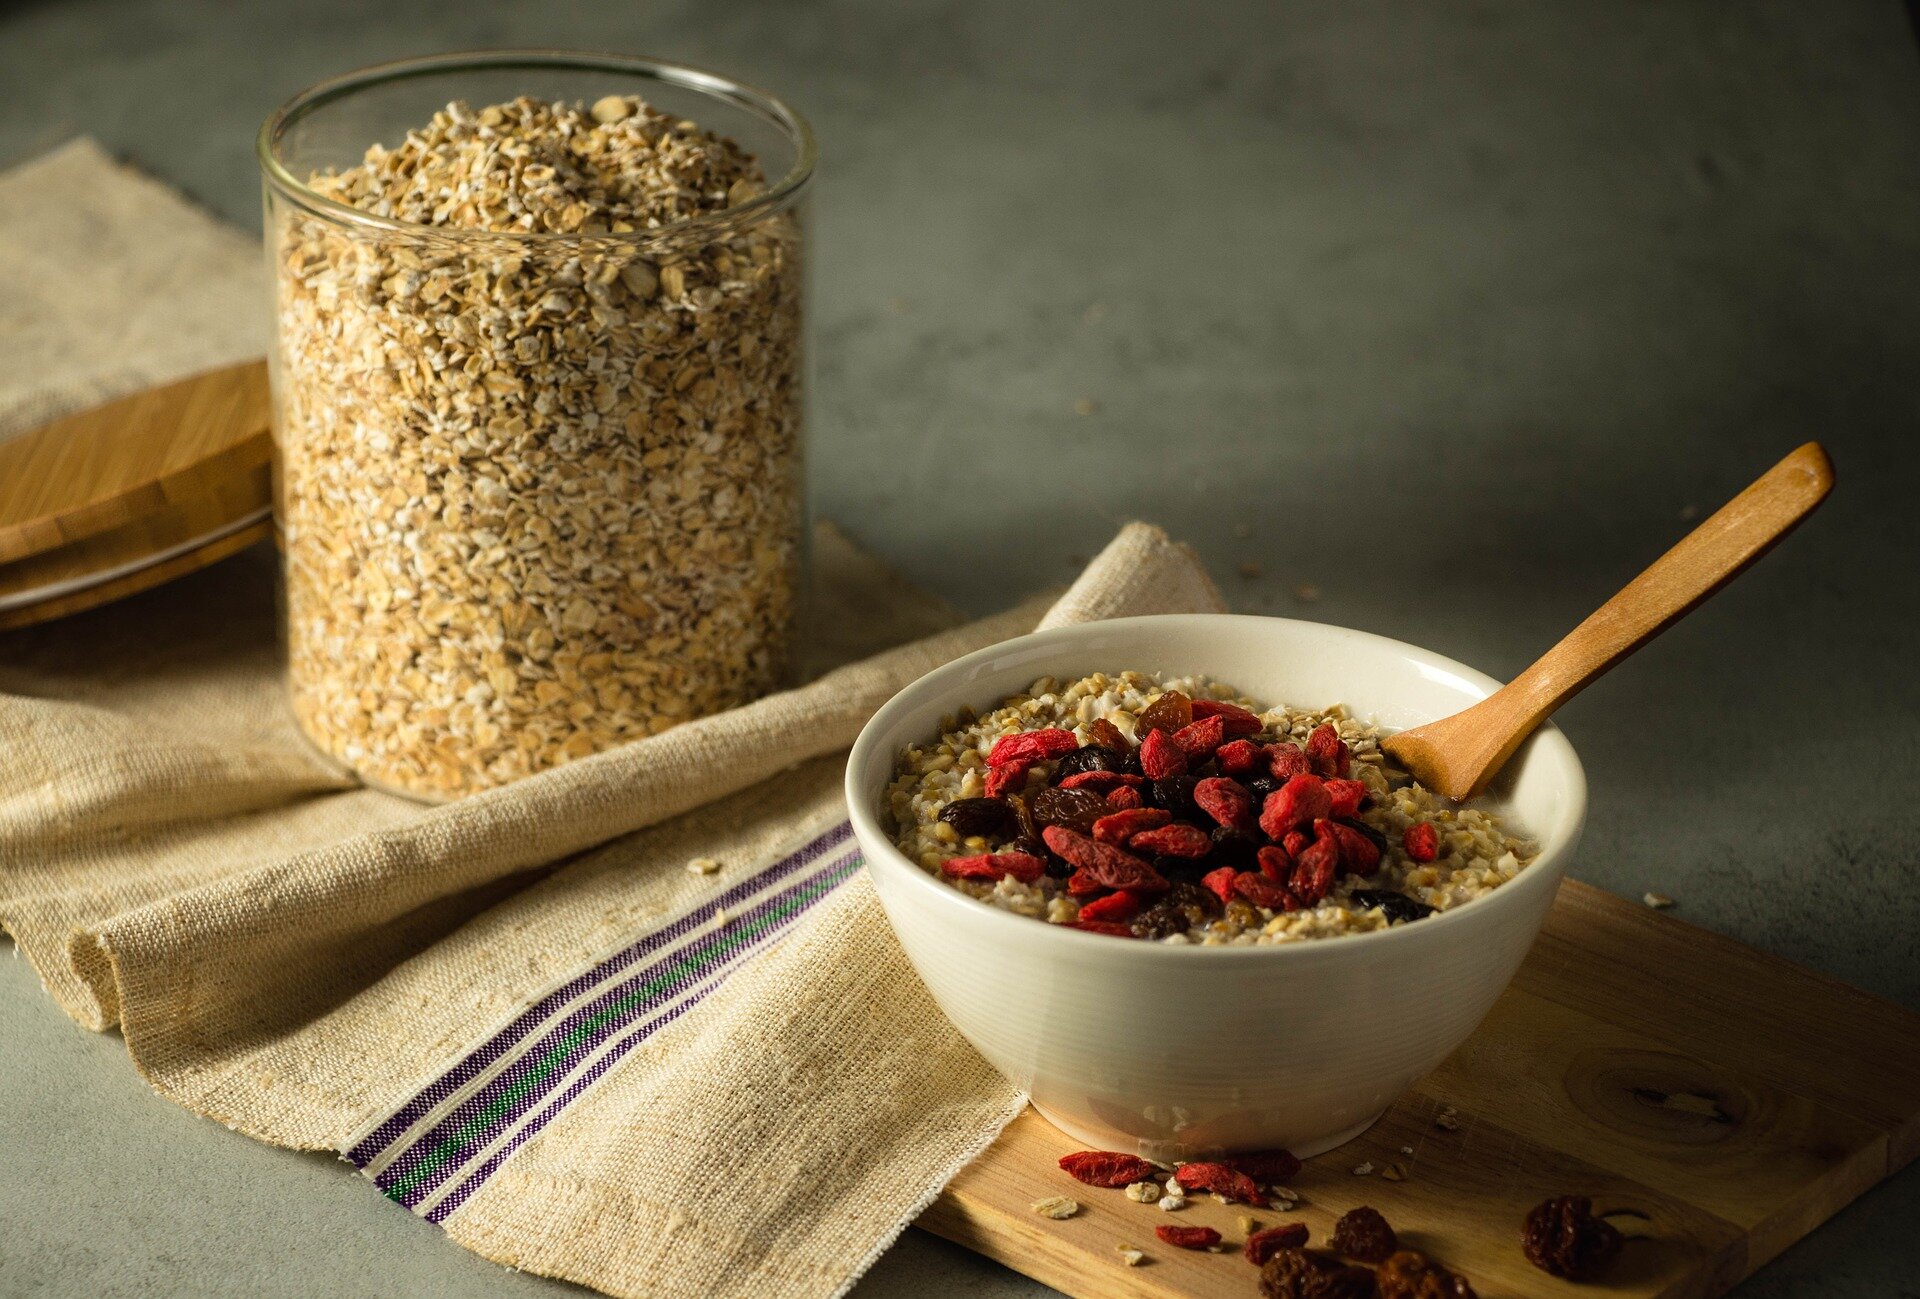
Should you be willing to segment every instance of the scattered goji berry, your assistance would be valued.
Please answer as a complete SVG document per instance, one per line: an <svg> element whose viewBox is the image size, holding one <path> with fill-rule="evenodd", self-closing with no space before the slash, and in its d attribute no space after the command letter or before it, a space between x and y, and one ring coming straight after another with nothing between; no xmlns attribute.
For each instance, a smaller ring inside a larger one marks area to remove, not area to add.
<svg viewBox="0 0 1920 1299"><path fill-rule="evenodd" d="M1144 786L1147 782L1144 777L1128 773L1099 770L1089 770L1076 773L1061 779L1056 787L1062 789L1089 789L1097 793L1109 793L1116 788Z"/></svg>
<svg viewBox="0 0 1920 1299"><path fill-rule="evenodd" d="M1219 897L1223 904L1232 900L1236 893L1236 883L1239 872L1230 866L1223 866L1207 873L1201 879L1200 884Z"/></svg>
<svg viewBox="0 0 1920 1299"><path fill-rule="evenodd" d="M1439 847L1439 836L1435 826L1427 821L1408 826L1402 836L1404 849L1412 860L1419 863L1428 863L1437 859Z"/></svg>
<svg viewBox="0 0 1920 1299"><path fill-rule="evenodd" d="M987 798L996 798L1019 790L1024 786L1029 769L1025 764L1013 763L989 768L984 783L984 791Z"/></svg>
<svg viewBox="0 0 1920 1299"><path fill-rule="evenodd" d="M1191 762L1204 761L1227 740L1225 717L1215 716L1196 721L1174 733L1173 738Z"/></svg>
<svg viewBox="0 0 1920 1299"><path fill-rule="evenodd" d="M1182 1226L1166 1224L1155 1227L1155 1235L1165 1243L1185 1250L1204 1250L1220 1244L1221 1235L1215 1228L1200 1226Z"/></svg>
<svg viewBox="0 0 1920 1299"><path fill-rule="evenodd" d="M1332 817L1351 817L1357 815L1367 796L1367 788L1361 781L1335 778L1324 782L1330 801Z"/></svg>
<svg viewBox="0 0 1920 1299"><path fill-rule="evenodd" d="M1233 882L1235 892L1247 901L1276 912L1287 912L1299 909L1299 904L1289 888L1256 872L1240 872L1235 875Z"/></svg>
<svg viewBox="0 0 1920 1299"><path fill-rule="evenodd" d="M1246 1152L1223 1157L1221 1161L1263 1184L1284 1184L1300 1173L1302 1162L1289 1151L1282 1149L1260 1151Z"/></svg>
<svg viewBox="0 0 1920 1299"><path fill-rule="evenodd" d="M1256 862L1262 874L1276 883L1284 886L1290 878L1294 863L1290 854L1282 847L1275 845L1267 845L1258 849L1255 855Z"/></svg>
<svg viewBox="0 0 1920 1299"><path fill-rule="evenodd" d="M1378 868L1381 856L1380 849L1370 838L1353 827L1334 820L1323 819L1315 822L1315 834L1320 839L1330 839L1337 847L1342 867L1346 872L1358 875L1371 875Z"/></svg>
<svg viewBox="0 0 1920 1299"><path fill-rule="evenodd" d="M1168 732L1156 730L1148 733L1139 750L1141 768L1146 777L1156 781L1180 775L1186 771L1188 761L1186 753L1174 740Z"/></svg>
<svg viewBox="0 0 1920 1299"><path fill-rule="evenodd" d="M1137 937L1129 924L1108 921L1076 919L1071 926L1083 931L1130 939Z"/></svg>
<svg viewBox="0 0 1920 1299"><path fill-rule="evenodd" d="M1264 1265L1274 1252L1281 1249L1299 1248L1305 1245L1309 1234L1307 1224L1299 1222L1291 1222L1267 1228L1250 1233L1243 1246L1243 1255L1248 1261L1256 1266Z"/></svg>
<svg viewBox="0 0 1920 1299"><path fill-rule="evenodd" d="M1043 839L1050 850L1076 868L1076 873L1087 877L1105 887L1152 893L1165 892L1169 882L1144 860L1112 845L1100 843L1087 836L1060 826L1047 826L1043 832Z"/></svg>
<svg viewBox="0 0 1920 1299"><path fill-rule="evenodd" d="M1154 1166L1144 1159L1123 1152L1083 1151L1062 1156L1057 1163L1061 1169L1085 1184L1110 1189L1121 1188L1135 1182L1154 1178Z"/></svg>
<svg viewBox="0 0 1920 1299"><path fill-rule="evenodd" d="M1263 1208L1267 1205L1265 1197L1251 1178L1224 1163L1214 1162L1200 1162L1180 1165L1176 1170L1175 1177L1185 1189L1210 1191L1232 1200Z"/></svg>
<svg viewBox="0 0 1920 1299"><path fill-rule="evenodd" d="M1293 777L1266 798L1259 819L1260 828L1271 838L1283 839L1287 831L1300 828L1329 815L1330 801L1323 780L1311 774L1301 774Z"/></svg>
<svg viewBox="0 0 1920 1299"><path fill-rule="evenodd" d="M1344 747L1336 729L1331 723L1322 723L1311 732L1304 750L1312 772L1325 777L1338 777L1346 774L1341 765L1341 751Z"/></svg>
<svg viewBox="0 0 1920 1299"><path fill-rule="evenodd" d="M1182 823L1175 823L1133 834L1128 846L1135 850L1192 860L1204 857L1213 849L1212 835L1194 826Z"/></svg>
<svg viewBox="0 0 1920 1299"><path fill-rule="evenodd" d="M1123 891L1119 891L1083 904L1078 913L1078 920L1121 923L1131 920L1140 910L1139 900L1133 895Z"/></svg>
<svg viewBox="0 0 1920 1299"><path fill-rule="evenodd" d="M1124 755L1130 751L1131 745L1115 724L1104 718L1099 718L1087 724L1090 742L1116 751Z"/></svg>
<svg viewBox="0 0 1920 1299"><path fill-rule="evenodd" d="M993 745L986 758L988 767L1016 764L1029 765L1035 762L1063 757L1081 746L1071 731L1054 728L1005 735Z"/></svg>
<svg viewBox="0 0 1920 1299"><path fill-rule="evenodd" d="M1171 814L1163 809L1144 808L1120 810L1101 817L1093 823L1091 834L1096 841L1123 847L1134 833L1167 825L1172 819Z"/></svg>
<svg viewBox="0 0 1920 1299"><path fill-rule="evenodd" d="M1269 747L1266 752L1269 771L1274 779L1283 783L1299 775L1309 773L1311 769L1305 754L1298 746L1290 742L1281 742Z"/></svg>
<svg viewBox="0 0 1920 1299"><path fill-rule="evenodd" d="M1289 887L1290 891L1306 905L1315 905L1323 899L1330 890L1339 873L1340 857L1338 846L1329 839L1318 839L1297 856Z"/></svg>
<svg viewBox="0 0 1920 1299"><path fill-rule="evenodd" d="M1216 776L1201 779L1194 789L1194 800L1197 806L1220 825L1237 829L1251 829L1254 822L1252 797L1245 787L1230 778Z"/></svg>
<svg viewBox="0 0 1920 1299"><path fill-rule="evenodd" d="M1195 699L1191 704L1191 712L1194 719L1199 720L1217 716L1225 721L1228 736L1234 737L1258 734L1263 728L1264 724L1256 714L1238 705L1223 701Z"/></svg>
<svg viewBox="0 0 1920 1299"><path fill-rule="evenodd" d="M1262 762L1265 750L1247 739L1235 739L1228 742L1215 751L1215 759L1222 773L1232 776L1244 775L1256 770Z"/></svg>

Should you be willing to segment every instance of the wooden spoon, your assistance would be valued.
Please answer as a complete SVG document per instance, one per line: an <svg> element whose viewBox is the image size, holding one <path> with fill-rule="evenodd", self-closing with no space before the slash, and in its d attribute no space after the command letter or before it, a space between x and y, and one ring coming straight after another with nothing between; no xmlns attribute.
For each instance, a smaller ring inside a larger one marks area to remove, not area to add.
<svg viewBox="0 0 1920 1299"><path fill-rule="evenodd" d="M1562 704L1744 570L1796 526L1826 497L1835 481L1830 460L1816 441L1795 450L1694 530L1505 687L1478 704L1446 718L1397 733L1383 742L1383 748L1422 784L1452 799L1464 800L1480 793L1530 734Z"/></svg>

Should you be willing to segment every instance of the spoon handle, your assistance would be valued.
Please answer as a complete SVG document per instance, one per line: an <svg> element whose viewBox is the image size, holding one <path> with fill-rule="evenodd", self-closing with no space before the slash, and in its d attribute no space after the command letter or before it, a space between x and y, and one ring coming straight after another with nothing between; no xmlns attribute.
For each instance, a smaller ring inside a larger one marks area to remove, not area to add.
<svg viewBox="0 0 1920 1299"><path fill-rule="evenodd" d="M1444 721L1421 728L1431 756L1441 758L1451 777L1442 792L1459 799L1480 791L1532 731L1562 704L1744 570L1803 520L1829 494L1834 473L1821 445L1811 441L1792 452L1653 563L1514 680L1486 700Z"/></svg>

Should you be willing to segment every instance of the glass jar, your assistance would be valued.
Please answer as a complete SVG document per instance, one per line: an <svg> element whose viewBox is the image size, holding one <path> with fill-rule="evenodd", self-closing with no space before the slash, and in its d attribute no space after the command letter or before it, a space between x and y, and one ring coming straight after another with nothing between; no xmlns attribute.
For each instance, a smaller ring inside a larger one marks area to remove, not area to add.
<svg viewBox="0 0 1920 1299"><path fill-rule="evenodd" d="M438 800L489 788L747 701L783 680L802 595L805 529L802 450L804 206L816 152L806 122L775 98L710 74L642 58L501 51L420 59L372 68L310 88L272 115L259 136L276 327L272 356L276 535L284 574L282 620L292 707L312 743L373 786ZM599 173L624 186L629 161L662 169L599 212L563 192L532 216L550 177ZM734 142L759 161L761 179L739 179L718 198L685 181L741 164L700 131ZM676 193L717 206L664 220L635 213L656 192L670 208ZM519 97L578 108L562 128Z"/></svg>

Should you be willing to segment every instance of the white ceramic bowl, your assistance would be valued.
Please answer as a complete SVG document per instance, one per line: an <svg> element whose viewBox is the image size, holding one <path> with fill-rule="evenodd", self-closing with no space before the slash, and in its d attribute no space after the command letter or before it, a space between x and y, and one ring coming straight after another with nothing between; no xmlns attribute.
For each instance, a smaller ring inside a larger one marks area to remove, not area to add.
<svg viewBox="0 0 1920 1299"><path fill-rule="evenodd" d="M885 910L910 960L954 1025L1056 1125L1089 1145L1170 1160L1238 1149L1286 1148L1306 1157L1351 1139L1473 1032L1511 978L1536 936L1579 838L1586 799L1584 774L1570 744L1551 724L1536 734L1510 765L1493 797L1542 850L1515 879L1469 905L1379 932L1269 947L1205 948L1118 939L1055 926L986 905L938 881L896 849L887 828L886 788L899 750L936 737L941 719L966 705L984 711L1045 675L1069 681L1099 670L1208 675L1270 706L1324 707L1343 702L1356 717L1396 730L1455 712L1496 689L1495 680L1438 655L1368 633L1280 618L1181 615L1113 620L1039 632L968 655L917 680L877 711L852 748L846 781L852 823Z"/></svg>

